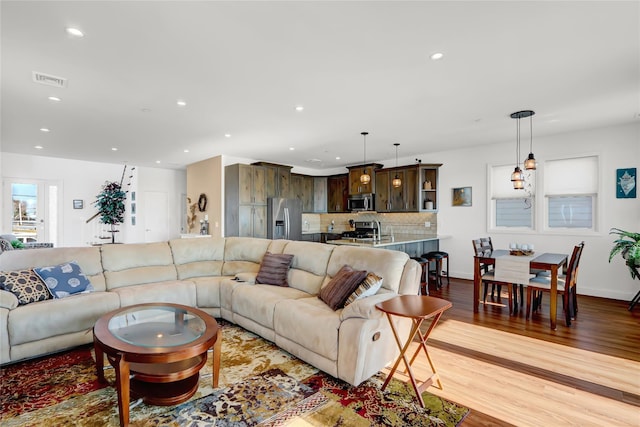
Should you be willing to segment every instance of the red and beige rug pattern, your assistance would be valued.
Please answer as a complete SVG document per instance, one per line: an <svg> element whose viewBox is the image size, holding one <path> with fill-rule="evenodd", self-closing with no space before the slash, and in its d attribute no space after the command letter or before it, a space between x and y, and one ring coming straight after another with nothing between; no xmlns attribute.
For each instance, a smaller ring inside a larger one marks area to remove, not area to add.
<svg viewBox="0 0 640 427"><path fill-rule="evenodd" d="M222 363L218 388L213 390L210 363L201 371L200 386L196 394L188 401L179 405L166 407L142 404L131 409L131 426L215 426L219 427L272 426L456 426L465 418L468 409L426 392L422 394L427 408L419 407L409 386L394 379L384 392L379 391L385 374L378 374L356 388L325 374L280 349L273 344L234 325L219 321L223 328ZM92 348L88 346L44 358L0 368L0 425L5 426L118 426L118 414L115 388L97 383ZM104 374L110 382L114 379L113 369L107 369Z"/></svg>

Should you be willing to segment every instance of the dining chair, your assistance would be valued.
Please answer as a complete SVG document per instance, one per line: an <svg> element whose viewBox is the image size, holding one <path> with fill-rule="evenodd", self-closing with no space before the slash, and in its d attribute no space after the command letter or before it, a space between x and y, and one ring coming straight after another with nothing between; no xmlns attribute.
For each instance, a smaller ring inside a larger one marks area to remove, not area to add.
<svg viewBox="0 0 640 427"><path fill-rule="evenodd" d="M486 303L486 299L488 291L488 285L491 284L492 288L492 299L494 296L494 292L497 286L498 298L500 298L502 285L506 286L508 291L509 309L510 315L513 310L513 304L512 287L510 283L502 282L495 280L495 273L492 265L486 264L481 264L480 268L482 277L483 289L483 303ZM492 242L490 237L483 237L485 238L474 239L472 240L475 256L490 254L493 250Z"/></svg>
<svg viewBox="0 0 640 427"><path fill-rule="evenodd" d="M578 310L577 297L577 278L581 256L584 246L584 241L574 247L571 257L567 266L566 274L559 275L557 281L557 293L563 297L563 307L565 314L566 325L571 327L571 319L576 319ZM543 292L550 292L551 286L551 278L547 273L542 273L531 279L527 287L527 299L526 318L529 319L531 308L532 296L534 292L538 292L541 298ZM537 307L541 306L539 301Z"/></svg>

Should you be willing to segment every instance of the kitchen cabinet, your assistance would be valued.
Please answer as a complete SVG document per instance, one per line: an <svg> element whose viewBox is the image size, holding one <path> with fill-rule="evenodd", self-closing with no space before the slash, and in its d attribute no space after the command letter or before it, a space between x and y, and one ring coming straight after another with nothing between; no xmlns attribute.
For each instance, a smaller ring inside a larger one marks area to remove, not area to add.
<svg viewBox="0 0 640 427"><path fill-rule="evenodd" d="M348 167L349 171L348 177L349 183L349 194L352 195L374 193L376 192L376 170L382 168L381 164L372 163L372 164ZM359 180L366 170L366 172L371 178L370 183L364 184Z"/></svg>
<svg viewBox="0 0 640 427"><path fill-rule="evenodd" d="M327 213L338 213L347 211L347 202L349 194L349 176L346 174L328 176L327 181L328 194L327 197Z"/></svg>
<svg viewBox="0 0 640 427"><path fill-rule="evenodd" d="M415 212L419 211L419 186L418 179L419 173L417 165L410 166L377 170L375 174L376 178L376 202L375 206L377 212ZM396 175L399 177L402 183L400 187L393 187L392 182Z"/></svg>
<svg viewBox="0 0 640 427"><path fill-rule="evenodd" d="M311 176L296 174L291 174L290 183L290 198L301 200L302 208L304 213L310 213L314 212L314 178Z"/></svg>
<svg viewBox="0 0 640 427"><path fill-rule="evenodd" d="M420 211L429 212L434 212L438 210L439 204L438 192L439 190L439 180L438 178L439 168L443 164L422 164L419 168L419 180L420 190L419 207Z"/></svg>
<svg viewBox="0 0 640 427"><path fill-rule="evenodd" d="M225 167L225 236L261 237L265 239L267 234L266 225L267 194L266 187L266 171L264 167L251 165L235 164Z"/></svg>
<svg viewBox="0 0 640 427"><path fill-rule="evenodd" d="M281 165L265 162L256 162L250 166L262 167L265 172L265 188L266 198L275 197L279 197L288 198L292 197L290 188L291 170L292 166Z"/></svg>
<svg viewBox="0 0 640 427"><path fill-rule="evenodd" d="M313 177L313 213L323 213L327 212L328 192L327 181L327 177Z"/></svg>

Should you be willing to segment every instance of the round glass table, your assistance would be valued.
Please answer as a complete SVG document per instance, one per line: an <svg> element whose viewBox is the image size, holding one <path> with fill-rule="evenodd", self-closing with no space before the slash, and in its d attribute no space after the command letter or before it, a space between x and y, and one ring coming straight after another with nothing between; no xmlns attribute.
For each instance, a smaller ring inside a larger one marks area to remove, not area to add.
<svg viewBox="0 0 640 427"><path fill-rule="evenodd" d="M156 405L173 405L186 401L196 392L199 382L199 371L206 363L208 350L213 347L212 369L214 389L218 384L221 344L221 330L213 317L198 309L177 304L165 303L151 303L130 306L113 311L101 317L94 326L94 343L98 381L106 382L104 375L104 356L115 369L120 421L120 425L128 426L130 396L143 399L145 403Z"/></svg>

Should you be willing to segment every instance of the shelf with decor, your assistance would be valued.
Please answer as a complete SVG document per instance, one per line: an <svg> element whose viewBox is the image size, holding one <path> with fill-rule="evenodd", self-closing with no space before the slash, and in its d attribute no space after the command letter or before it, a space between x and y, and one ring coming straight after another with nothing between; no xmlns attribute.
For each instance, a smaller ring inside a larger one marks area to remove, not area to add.
<svg viewBox="0 0 640 427"><path fill-rule="evenodd" d="M438 191L439 181L438 177L439 169L442 164L421 164L419 168L420 190L420 195L419 206L421 212L437 212L439 205Z"/></svg>

